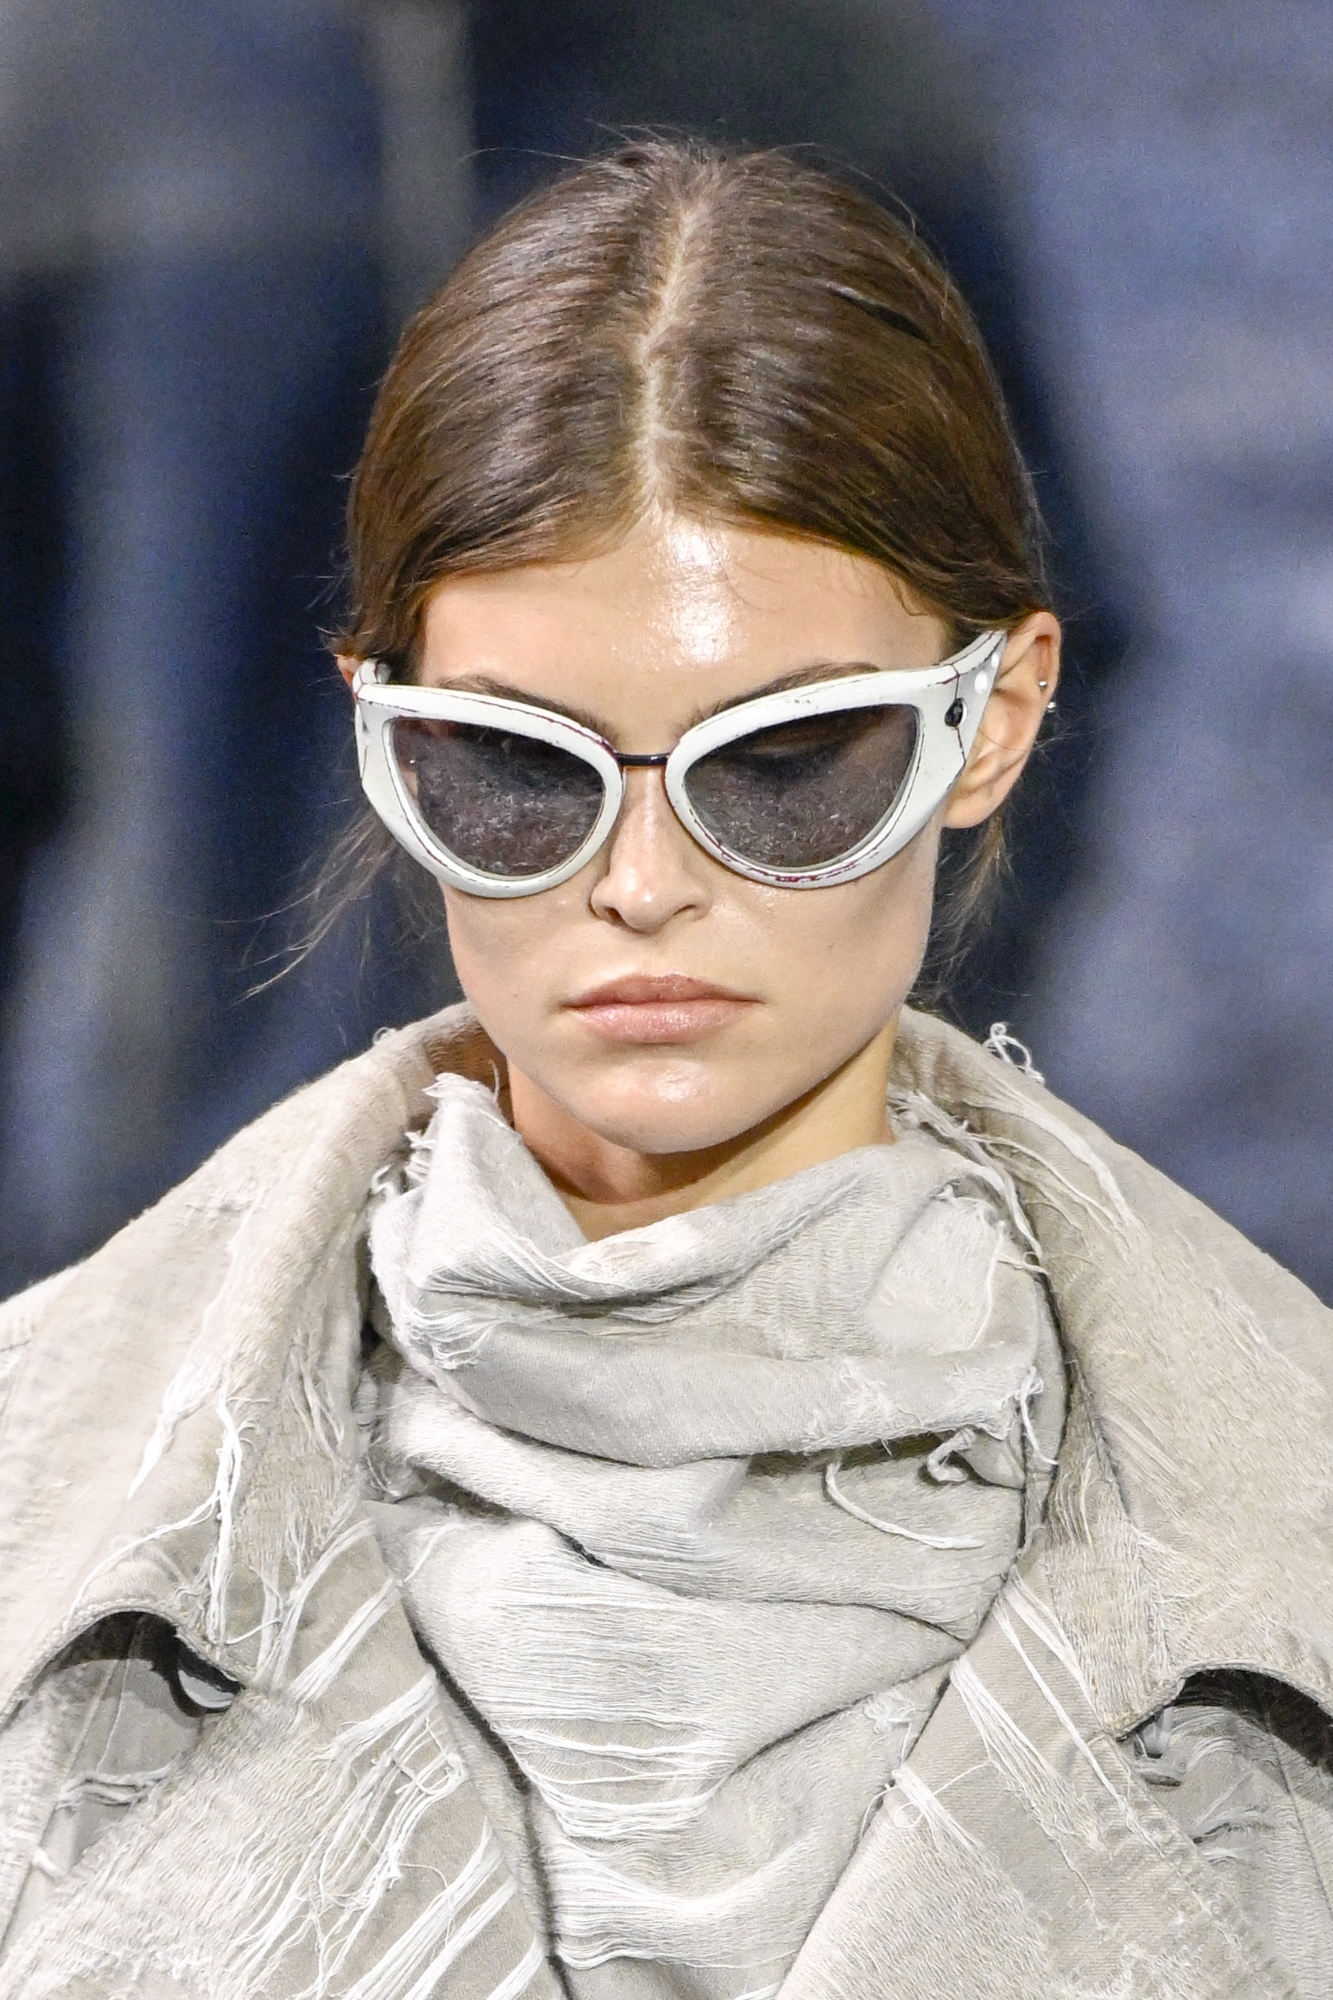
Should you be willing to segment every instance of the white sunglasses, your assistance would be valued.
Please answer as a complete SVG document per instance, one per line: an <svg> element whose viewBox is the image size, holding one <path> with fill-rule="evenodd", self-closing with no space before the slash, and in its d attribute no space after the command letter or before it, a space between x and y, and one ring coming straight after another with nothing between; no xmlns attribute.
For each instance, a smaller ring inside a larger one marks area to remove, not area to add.
<svg viewBox="0 0 1333 2000"><path fill-rule="evenodd" d="M1008 636L991 630L945 661L923 669L864 672L740 701L688 729L670 753L622 754L594 731L539 706L488 695L390 682L386 665L368 660L352 680L361 781L370 803L405 850L439 879L469 894L490 897L530 896L561 884L582 869L609 837L624 802L626 768L661 767L671 808L697 844L728 869L758 882L789 888L825 887L867 874L899 852L927 823L963 769Z"/></svg>

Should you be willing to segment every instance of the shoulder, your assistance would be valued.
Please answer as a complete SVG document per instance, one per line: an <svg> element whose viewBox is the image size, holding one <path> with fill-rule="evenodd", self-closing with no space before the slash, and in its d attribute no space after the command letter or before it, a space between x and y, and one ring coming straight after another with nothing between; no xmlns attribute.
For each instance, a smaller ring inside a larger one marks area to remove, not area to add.
<svg viewBox="0 0 1333 2000"><path fill-rule="evenodd" d="M34 1331L50 1308L54 1306L73 1274L72 1269L56 1273L0 1305L0 1425L3 1421L10 1389L31 1343Z"/></svg>
<svg viewBox="0 0 1333 2000"><path fill-rule="evenodd" d="M1219 1311L1227 1326L1226 1346L1237 1338L1252 1346L1260 1327L1265 1346L1290 1357L1333 1390L1333 1313L1309 1289L1210 1208L1046 1089L1043 1083L937 1018L908 1010L903 1018L896 1061L897 1081L921 1092L972 1129L1001 1156L1019 1186L1051 1267L1052 1282L1076 1317L1085 1294L1106 1313L1113 1303L1105 1288L1160 1306L1170 1322L1184 1312L1197 1336Z"/></svg>
<svg viewBox="0 0 1333 2000"><path fill-rule="evenodd" d="M426 1120L432 1107L427 1093L440 1067L481 1066L489 1049L467 1009L455 1008L386 1036L366 1051L276 1105L229 1141L194 1173L85 1260L0 1304L0 1461L26 1459L31 1438L110 1388L116 1408L128 1417L130 1404L154 1395L198 1340L219 1322L215 1303L238 1285L274 1305L268 1324L276 1338L283 1311L297 1303L297 1272L317 1269L357 1225L373 1175L400 1144L405 1130Z"/></svg>
<svg viewBox="0 0 1333 2000"><path fill-rule="evenodd" d="M269 1208L289 1227L314 1226L362 1200L372 1174L399 1143L404 1131L427 1120L432 1107L427 1092L442 1068L485 1074L490 1048L469 1009L459 1006L379 1037L375 1044L276 1104L222 1146L187 1179L119 1231L84 1263L61 1271L0 1304L0 1388L37 1332L69 1304L70 1289L117 1287L141 1269L160 1282L167 1274L163 1253L233 1234L239 1219Z"/></svg>
<svg viewBox="0 0 1333 2000"><path fill-rule="evenodd" d="M964 1122L1000 1158L1013 1176L1037 1240L1072 1381L1071 1413L1048 1513L1047 1549L1052 1585L1092 1678L1102 1690L1104 1719L1120 1726L1157 1710L1190 1674L1221 1666L1280 1679L1333 1710L1333 1315L1310 1291L1206 1207L1026 1076L939 1021L913 1014L904 1018L897 1078Z"/></svg>
<svg viewBox="0 0 1333 2000"><path fill-rule="evenodd" d="M395 1033L270 1111L87 1260L0 1308L0 1365L9 1381L0 1423L0 1706L80 1627L127 1605L173 1617L182 1575L203 1574L222 1516L235 1517L266 1466L293 1503L315 1505L343 1476L346 1386L361 1329L357 1248L370 1181L410 1126L429 1115L428 1089L441 1062L465 1060L477 1037L469 1016L455 1012Z"/></svg>

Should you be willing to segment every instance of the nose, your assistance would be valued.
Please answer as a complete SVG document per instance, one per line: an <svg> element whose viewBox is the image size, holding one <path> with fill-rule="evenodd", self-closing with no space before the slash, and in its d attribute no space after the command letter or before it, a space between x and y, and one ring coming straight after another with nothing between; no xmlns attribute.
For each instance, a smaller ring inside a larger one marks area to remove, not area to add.
<svg viewBox="0 0 1333 2000"><path fill-rule="evenodd" d="M590 906L596 915L640 934L653 934L681 915L701 915L711 899L707 859L672 812L661 768L629 769L625 775L625 796L616 826L601 856L601 871L590 893Z"/></svg>

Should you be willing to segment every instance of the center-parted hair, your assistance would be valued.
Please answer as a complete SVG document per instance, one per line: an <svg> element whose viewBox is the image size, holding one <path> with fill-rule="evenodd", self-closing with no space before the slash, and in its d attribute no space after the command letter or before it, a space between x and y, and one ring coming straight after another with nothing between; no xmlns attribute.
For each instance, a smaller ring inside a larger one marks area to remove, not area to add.
<svg viewBox="0 0 1333 2000"><path fill-rule="evenodd" d="M388 661L397 676L411 678L424 601L445 576L589 553L657 511L815 538L884 565L947 622L954 641L1049 605L1036 507L993 374L970 314L946 273L909 227L866 195L777 152L730 154L701 144L649 141L582 166L520 205L477 245L409 324L379 392L349 506L349 607L336 650ZM955 930L993 872L1001 840L995 822L953 855L954 880L940 912L945 931Z"/></svg>

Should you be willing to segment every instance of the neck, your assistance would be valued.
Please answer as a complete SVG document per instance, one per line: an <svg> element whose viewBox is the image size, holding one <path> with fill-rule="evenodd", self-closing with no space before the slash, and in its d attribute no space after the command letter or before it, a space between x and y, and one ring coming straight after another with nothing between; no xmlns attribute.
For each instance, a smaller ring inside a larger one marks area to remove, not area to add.
<svg viewBox="0 0 1333 2000"><path fill-rule="evenodd" d="M857 1054L803 1096L736 1137L697 1151L653 1154L622 1146L591 1130L520 1071L509 1069L509 1097L514 1127L543 1168L588 1239L595 1240L770 1185L804 1169L865 1145L893 1143L885 1101L897 1023L896 1016Z"/></svg>

